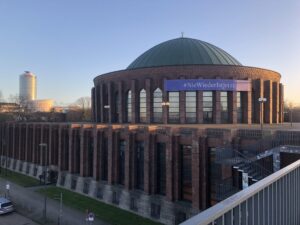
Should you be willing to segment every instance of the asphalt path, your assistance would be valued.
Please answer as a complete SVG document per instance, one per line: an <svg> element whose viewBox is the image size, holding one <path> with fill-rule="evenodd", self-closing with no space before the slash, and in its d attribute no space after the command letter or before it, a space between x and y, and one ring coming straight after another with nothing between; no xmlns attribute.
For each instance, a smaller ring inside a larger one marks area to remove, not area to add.
<svg viewBox="0 0 300 225"><path fill-rule="evenodd" d="M0 216L0 225L38 225L40 224L36 223L29 219L15 212L12 212L12 213L1 215Z"/></svg>

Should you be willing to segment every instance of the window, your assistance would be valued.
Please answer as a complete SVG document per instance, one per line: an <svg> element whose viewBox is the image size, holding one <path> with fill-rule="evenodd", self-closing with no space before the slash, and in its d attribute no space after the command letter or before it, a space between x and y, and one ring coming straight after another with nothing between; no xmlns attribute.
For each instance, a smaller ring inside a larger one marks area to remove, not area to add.
<svg viewBox="0 0 300 225"><path fill-rule="evenodd" d="M196 92L194 91L190 91L192 92L186 92L185 104L186 120L187 123L196 123Z"/></svg>
<svg viewBox="0 0 300 225"><path fill-rule="evenodd" d="M135 162L136 166L135 167L136 171L135 174L136 178L136 182L135 187L142 190L144 189L144 142L136 142L135 157Z"/></svg>
<svg viewBox="0 0 300 225"><path fill-rule="evenodd" d="M162 121L162 93L161 89L157 88L153 93L153 122L156 123L161 123Z"/></svg>
<svg viewBox="0 0 300 225"><path fill-rule="evenodd" d="M147 113L146 98L146 93L145 89L142 89L140 92L140 96L139 100L140 98L139 105L139 122L144 123L145 123L147 118L146 117Z"/></svg>
<svg viewBox="0 0 300 225"><path fill-rule="evenodd" d="M131 91L130 89L127 93L126 104L126 120L129 124L131 122L132 114L132 98Z"/></svg>
<svg viewBox="0 0 300 225"><path fill-rule="evenodd" d="M181 196L182 200L191 201L192 201L192 159L192 155L191 153L192 149L190 145L181 145Z"/></svg>
<svg viewBox="0 0 300 225"><path fill-rule="evenodd" d="M229 122L228 111L228 92L224 91L226 92L222 91L224 92L220 92L220 96L221 110L221 123L227 123Z"/></svg>
<svg viewBox="0 0 300 225"><path fill-rule="evenodd" d="M156 175L157 181L157 194L165 195L166 191L166 144L164 143L157 143L156 146L156 165L157 171Z"/></svg>
<svg viewBox="0 0 300 225"><path fill-rule="evenodd" d="M119 143L118 161L118 173L119 171L118 182L119 184L124 185L125 177L125 152L126 142L124 140L120 140Z"/></svg>
<svg viewBox="0 0 300 225"><path fill-rule="evenodd" d="M243 123L243 116L242 103L241 98L242 94L241 92L237 92L237 122L239 123Z"/></svg>
<svg viewBox="0 0 300 225"><path fill-rule="evenodd" d="M172 123L179 123L179 92L169 92L169 122Z"/></svg>
<svg viewBox="0 0 300 225"><path fill-rule="evenodd" d="M213 121L213 92L211 91L204 91L203 94L203 123L212 123Z"/></svg>

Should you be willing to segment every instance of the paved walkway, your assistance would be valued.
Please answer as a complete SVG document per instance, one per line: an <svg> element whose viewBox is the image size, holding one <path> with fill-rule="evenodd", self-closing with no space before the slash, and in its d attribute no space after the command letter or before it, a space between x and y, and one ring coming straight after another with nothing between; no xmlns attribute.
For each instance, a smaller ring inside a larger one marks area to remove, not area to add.
<svg viewBox="0 0 300 225"><path fill-rule="evenodd" d="M38 223L36 223L29 219L15 212L12 213L3 215L0 216L0 225L38 225Z"/></svg>
<svg viewBox="0 0 300 225"><path fill-rule="evenodd" d="M29 218L31 218L36 221L43 221L44 196L35 192L35 188L25 188L9 181L10 185L10 192L9 194L11 199L15 205L17 211ZM85 213L65 206L63 206L63 212L62 221L61 225L86 225L85 217ZM59 210L59 202L51 199L47 198L47 216L52 222L51 224L58 224ZM7 182L4 179L0 178L0 195L4 196L6 189L5 191L5 186ZM108 224L96 219L92 225L106 225Z"/></svg>

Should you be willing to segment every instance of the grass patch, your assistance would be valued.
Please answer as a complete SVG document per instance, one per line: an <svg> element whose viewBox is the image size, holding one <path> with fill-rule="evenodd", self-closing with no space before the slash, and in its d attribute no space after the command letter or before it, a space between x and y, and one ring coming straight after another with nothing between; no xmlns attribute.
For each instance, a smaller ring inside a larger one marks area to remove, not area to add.
<svg viewBox="0 0 300 225"><path fill-rule="evenodd" d="M70 207L77 209L83 212L87 209L92 210L97 218L113 225L130 225L134 224L143 225L157 225L161 223L155 222L132 213L104 203L96 200L62 188L56 187L49 187L45 189L43 188L37 190L40 194L46 195L50 198L54 199L56 195L56 198L62 191L63 197L63 204Z"/></svg>
<svg viewBox="0 0 300 225"><path fill-rule="evenodd" d="M7 170L7 176L5 175L6 173L5 169L2 166L1 170L0 177L4 179L8 180L21 186L26 187L36 186L39 185L39 181L38 180L28 176L12 171L11 170Z"/></svg>

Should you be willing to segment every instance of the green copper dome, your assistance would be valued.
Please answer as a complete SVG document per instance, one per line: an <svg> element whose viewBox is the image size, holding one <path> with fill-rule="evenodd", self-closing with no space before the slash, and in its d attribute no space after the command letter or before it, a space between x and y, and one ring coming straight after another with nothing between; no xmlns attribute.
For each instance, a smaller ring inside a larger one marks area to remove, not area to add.
<svg viewBox="0 0 300 225"><path fill-rule="evenodd" d="M236 59L223 50L213 45L206 42L194 39L188 38L179 38L170 40L157 45L145 52L132 62L126 69L131 69L151 67L167 66L184 65L241 65Z"/></svg>

